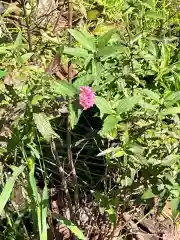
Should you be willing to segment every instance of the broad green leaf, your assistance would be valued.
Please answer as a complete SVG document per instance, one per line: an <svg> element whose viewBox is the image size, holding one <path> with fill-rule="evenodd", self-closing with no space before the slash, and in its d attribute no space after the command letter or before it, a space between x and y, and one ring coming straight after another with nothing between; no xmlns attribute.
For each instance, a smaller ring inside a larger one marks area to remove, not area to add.
<svg viewBox="0 0 180 240"><path fill-rule="evenodd" d="M157 102L159 102L160 96L156 93L148 89L143 89L143 93L144 93L151 99Z"/></svg>
<svg viewBox="0 0 180 240"><path fill-rule="evenodd" d="M34 121L38 130L44 138L45 139L49 142L53 137L59 138L59 137L54 131L52 128L50 123L49 120L45 114L46 113L34 113L33 116Z"/></svg>
<svg viewBox="0 0 180 240"><path fill-rule="evenodd" d="M136 96L132 97L128 97L120 100L118 104L118 107L116 108L117 114L123 114L121 113L127 112L133 109L134 106L138 103L140 98Z"/></svg>
<svg viewBox="0 0 180 240"><path fill-rule="evenodd" d="M151 9L151 10L155 10L156 2L155 0L146 0L145 2L141 2L141 4Z"/></svg>
<svg viewBox="0 0 180 240"><path fill-rule="evenodd" d="M72 130L76 124L77 124L81 114L82 113L82 109L79 109L72 104L69 104L69 111L70 123Z"/></svg>
<svg viewBox="0 0 180 240"><path fill-rule="evenodd" d="M174 104L179 102L180 98L180 91L175 91L177 92L173 92L169 94L167 94L169 95L165 97L164 101L165 105L170 107L170 106L174 105Z"/></svg>
<svg viewBox="0 0 180 240"><path fill-rule="evenodd" d="M108 209L106 209L107 214L108 213L110 221L114 224L118 221L117 220L116 211L112 208Z"/></svg>
<svg viewBox="0 0 180 240"><path fill-rule="evenodd" d="M108 43L112 36L113 35L116 33L116 29L111 29L111 30L107 32L98 38L98 45L97 43L98 48L100 48L105 47Z"/></svg>
<svg viewBox="0 0 180 240"><path fill-rule="evenodd" d="M130 186L131 186L133 182L133 179L129 178L131 177L125 176L124 179L121 180L121 185L123 186L127 186L125 187Z"/></svg>
<svg viewBox="0 0 180 240"><path fill-rule="evenodd" d="M67 225L65 226L69 228L71 232L75 234L75 236L77 236L79 240L85 240L85 237L82 231L73 223L69 220L65 219L66 218L61 217L60 221L61 223Z"/></svg>
<svg viewBox="0 0 180 240"><path fill-rule="evenodd" d="M35 105L39 103L43 98L43 96L41 95L34 95L32 100L31 103L33 105Z"/></svg>
<svg viewBox="0 0 180 240"><path fill-rule="evenodd" d="M162 19L163 18L162 14L155 11L149 10L147 10L145 14L145 16L153 19Z"/></svg>
<svg viewBox="0 0 180 240"><path fill-rule="evenodd" d="M4 77L8 74L7 71L1 70L0 71L0 79Z"/></svg>
<svg viewBox="0 0 180 240"><path fill-rule="evenodd" d="M174 82L175 88L176 90L180 90L180 76L177 72L173 71L172 71L174 78L174 80L175 84Z"/></svg>
<svg viewBox="0 0 180 240"><path fill-rule="evenodd" d="M180 212L180 197L176 198L175 198L171 200L171 204L172 216L174 220L175 220L178 215Z"/></svg>
<svg viewBox="0 0 180 240"><path fill-rule="evenodd" d="M26 63L32 56L34 53L27 53L21 56L22 63Z"/></svg>
<svg viewBox="0 0 180 240"><path fill-rule="evenodd" d="M141 198L145 200L148 199L154 198L155 196L151 190L146 190L148 191L145 191L141 197Z"/></svg>
<svg viewBox="0 0 180 240"><path fill-rule="evenodd" d="M22 44L22 33L23 32L19 31L17 37L15 41L14 46L15 49L20 47Z"/></svg>
<svg viewBox="0 0 180 240"><path fill-rule="evenodd" d="M147 44L147 48L150 53L157 58L159 50L158 45L155 41L149 40Z"/></svg>
<svg viewBox="0 0 180 240"><path fill-rule="evenodd" d="M58 221L65 225L73 234L75 234L76 237L80 240L84 240L86 239L82 231L73 223L69 220L68 220L62 216L58 215L60 214L52 213L53 218L54 218Z"/></svg>
<svg viewBox="0 0 180 240"><path fill-rule="evenodd" d="M96 106L98 107L102 115L103 114L111 114L113 111L109 102L104 98L97 96L96 95L95 102Z"/></svg>
<svg viewBox="0 0 180 240"><path fill-rule="evenodd" d="M106 117L103 124L102 132L105 133L110 133L108 132L115 128L117 127L118 120L116 116L112 115L110 115Z"/></svg>
<svg viewBox="0 0 180 240"><path fill-rule="evenodd" d="M99 36L100 36L109 31L110 30L114 29L114 24L98 24L94 30L93 29L93 34Z"/></svg>
<svg viewBox="0 0 180 240"><path fill-rule="evenodd" d="M42 225L41 238L39 239L43 240L47 240L47 219L48 207L49 203L48 196L48 189L46 183L43 190L41 206L42 208Z"/></svg>
<svg viewBox="0 0 180 240"><path fill-rule="evenodd" d="M89 54L87 50L80 48L76 47L76 48L65 47L63 53L69 55L77 57L88 58L89 56Z"/></svg>
<svg viewBox="0 0 180 240"><path fill-rule="evenodd" d="M18 7L18 3L16 2L10 2L12 3L8 4L8 6L6 10L3 14L3 17L6 17L13 13L15 13L16 16L19 16L21 12L22 11L20 7Z"/></svg>
<svg viewBox="0 0 180 240"><path fill-rule="evenodd" d="M106 57L110 57L114 54L118 52L119 53L124 53L126 48L127 47L121 46L108 46L100 48L99 48L97 53L96 56L97 57L103 57L104 61L105 60L108 58Z"/></svg>
<svg viewBox="0 0 180 240"><path fill-rule="evenodd" d="M139 105L146 110L155 111L157 111L159 109L159 105L155 105L146 103L144 102L140 102Z"/></svg>
<svg viewBox="0 0 180 240"><path fill-rule="evenodd" d="M7 178L7 181L0 195L0 216L1 216L5 206L10 197L12 191L16 180L17 180L18 176L22 173L25 167L26 166L21 165L20 167L16 167L12 175L8 180Z"/></svg>
<svg viewBox="0 0 180 240"><path fill-rule="evenodd" d="M171 107L166 109L162 111L161 110L161 114L165 116L168 115L180 114L180 107Z"/></svg>
<svg viewBox="0 0 180 240"><path fill-rule="evenodd" d="M105 156L111 153L113 153L120 150L119 146L118 148L116 148L112 147L107 149L103 151L102 151L97 155L98 157L103 156Z"/></svg>
<svg viewBox="0 0 180 240"><path fill-rule="evenodd" d="M161 70L163 70L169 65L170 59L170 52L168 47L163 44L161 48L161 65L160 66Z"/></svg>
<svg viewBox="0 0 180 240"><path fill-rule="evenodd" d="M73 83L73 86L78 90L79 90L81 86L89 86L95 79L95 77L91 74L87 74L83 76L81 76L77 78L76 79Z"/></svg>
<svg viewBox="0 0 180 240"><path fill-rule="evenodd" d="M71 84L65 81L58 81L60 82L56 82L52 83L51 87L53 92L59 95L60 96L64 96L73 97L77 92L76 88Z"/></svg>
<svg viewBox="0 0 180 240"><path fill-rule="evenodd" d="M97 20L98 16L99 17L101 13L99 10L95 9L93 10L91 10L87 12L87 16L88 20L92 21Z"/></svg>
<svg viewBox="0 0 180 240"><path fill-rule="evenodd" d="M3 54L1 55L6 54L9 52L7 48L5 47L7 46L1 46L0 49L0 54ZM11 48L12 48L12 47L11 46ZM9 48L9 50L10 50L10 49Z"/></svg>
<svg viewBox="0 0 180 240"><path fill-rule="evenodd" d="M70 29L68 30L70 33L77 41L78 42L86 49L92 52L95 52L96 50L96 48L94 40L94 38L92 42L92 38L91 38L87 35L86 35L83 33L77 30L73 29Z"/></svg>
<svg viewBox="0 0 180 240"><path fill-rule="evenodd" d="M142 35L144 34L140 33L136 35L130 40L130 43L131 45L136 42L144 36Z"/></svg>

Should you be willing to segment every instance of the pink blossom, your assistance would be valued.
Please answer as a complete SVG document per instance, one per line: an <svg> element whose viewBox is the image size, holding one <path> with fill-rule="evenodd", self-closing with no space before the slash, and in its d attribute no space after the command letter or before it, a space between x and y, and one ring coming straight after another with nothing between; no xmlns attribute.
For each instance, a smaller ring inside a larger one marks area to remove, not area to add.
<svg viewBox="0 0 180 240"><path fill-rule="evenodd" d="M86 86L81 86L80 89L80 94L79 98L80 104L83 108L83 110L85 110L93 106L95 102L95 92L90 88L92 87Z"/></svg>

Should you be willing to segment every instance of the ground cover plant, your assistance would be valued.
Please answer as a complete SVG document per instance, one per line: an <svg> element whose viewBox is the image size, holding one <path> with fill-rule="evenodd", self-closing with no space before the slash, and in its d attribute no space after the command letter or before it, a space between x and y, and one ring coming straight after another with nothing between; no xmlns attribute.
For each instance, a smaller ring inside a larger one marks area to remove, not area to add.
<svg viewBox="0 0 180 240"><path fill-rule="evenodd" d="M14 2L2 1L0 5L0 124L0 188L0 239L110 239L173 239L178 240L180 235L179 222L180 196L180 155L179 144L180 122L180 97L179 24L180 14L178 1L159 0L85 1L21 1Z"/></svg>

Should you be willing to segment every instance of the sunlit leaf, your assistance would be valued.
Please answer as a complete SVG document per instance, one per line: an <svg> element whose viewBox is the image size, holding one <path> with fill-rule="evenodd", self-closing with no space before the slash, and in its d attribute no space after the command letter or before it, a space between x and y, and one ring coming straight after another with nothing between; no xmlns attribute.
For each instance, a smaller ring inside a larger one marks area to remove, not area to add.
<svg viewBox="0 0 180 240"><path fill-rule="evenodd" d="M113 128L117 127L118 120L116 116L112 115L110 115L106 117L104 121L102 131L103 133L107 133L113 129Z"/></svg>
<svg viewBox="0 0 180 240"><path fill-rule="evenodd" d="M96 50L95 42L91 40L93 39L83 33L77 30L73 29L70 29L68 30L73 37L86 49L90 51L95 52Z"/></svg>
<svg viewBox="0 0 180 240"><path fill-rule="evenodd" d="M7 181L0 195L0 215L2 215L2 213L7 202L10 198L11 193L13 189L15 182L20 174L22 173L25 167L26 166L21 165L20 167L15 167L15 169L11 177L7 179Z"/></svg>
<svg viewBox="0 0 180 240"><path fill-rule="evenodd" d="M174 220L175 220L178 215L180 212L180 197L176 198L175 198L171 200L171 204L172 216Z"/></svg>
<svg viewBox="0 0 180 240"><path fill-rule="evenodd" d="M27 53L21 56L22 63L26 63L33 55L35 53Z"/></svg>
<svg viewBox="0 0 180 240"><path fill-rule="evenodd" d="M4 70L0 70L0 79L4 77L8 74L8 72Z"/></svg>
<svg viewBox="0 0 180 240"><path fill-rule="evenodd" d="M49 120L45 114L46 113L34 113L33 116L34 121L38 130L44 138L45 139L49 142L53 137L59 138L59 137L54 131L52 128L50 123Z"/></svg>
<svg viewBox="0 0 180 240"><path fill-rule="evenodd" d="M62 216L61 216L58 214L52 213L52 216L58 221L63 224L68 228L69 228L70 231L80 240L84 240L86 239L82 231L73 223L69 220L68 220Z"/></svg>
<svg viewBox="0 0 180 240"><path fill-rule="evenodd" d="M71 84L65 81L58 81L60 82L56 82L52 83L51 87L53 92L59 95L60 96L64 96L73 97L77 92L76 88Z"/></svg>
<svg viewBox="0 0 180 240"><path fill-rule="evenodd" d="M170 60L170 52L168 47L163 44L161 48L161 65L160 66L161 70L165 69L169 64Z"/></svg>
<svg viewBox="0 0 180 240"><path fill-rule="evenodd" d="M121 113L127 112L133 109L135 106L139 101L139 97L135 96L134 97L130 97L121 99L118 103L118 106L116 110L118 114L123 114Z"/></svg>
<svg viewBox="0 0 180 240"><path fill-rule="evenodd" d="M145 16L153 19L162 19L163 18L162 14L155 11L149 10L147 10L145 14Z"/></svg>
<svg viewBox="0 0 180 240"><path fill-rule="evenodd" d="M148 191L145 191L141 197L141 198L145 200L148 199L154 198L155 196L151 190L146 190Z"/></svg>
<svg viewBox="0 0 180 240"><path fill-rule="evenodd" d="M96 95L95 102L96 106L97 106L102 114L110 114L112 113L112 109L110 103L104 98L97 96Z"/></svg>
<svg viewBox="0 0 180 240"><path fill-rule="evenodd" d="M76 79L73 83L73 86L78 90L79 90L81 86L89 86L95 79L95 77L91 74L87 74L83 76L81 76L77 78Z"/></svg>
<svg viewBox="0 0 180 240"><path fill-rule="evenodd" d="M110 30L98 38L98 47L101 48L106 46L110 39L111 39L112 35L116 33L116 29L112 29Z"/></svg>
<svg viewBox="0 0 180 240"><path fill-rule="evenodd" d="M69 115L71 128L73 129L75 126L77 124L82 112L82 109L80 109L76 106L72 105L74 104L69 104Z"/></svg>
<svg viewBox="0 0 180 240"><path fill-rule="evenodd" d="M63 53L69 55L79 57L85 58L89 57L89 54L87 50L80 48L75 47L77 48L75 48L65 47Z"/></svg>
<svg viewBox="0 0 180 240"><path fill-rule="evenodd" d="M143 89L143 93L145 94L151 99L157 102L159 102L160 97L159 94L156 93L148 89Z"/></svg>
<svg viewBox="0 0 180 240"><path fill-rule="evenodd" d="M169 115L180 114L180 107L171 107L166 109L162 111L161 110L161 114L165 116L165 115Z"/></svg>

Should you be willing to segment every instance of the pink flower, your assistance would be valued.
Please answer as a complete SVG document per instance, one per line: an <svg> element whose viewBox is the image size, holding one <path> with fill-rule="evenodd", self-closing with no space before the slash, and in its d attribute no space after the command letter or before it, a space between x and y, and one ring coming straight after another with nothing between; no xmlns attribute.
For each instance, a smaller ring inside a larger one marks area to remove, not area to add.
<svg viewBox="0 0 180 240"><path fill-rule="evenodd" d="M83 108L83 110L85 110L93 106L95 102L95 92L90 88L92 87L86 86L81 86L80 89L80 94L79 98L80 104Z"/></svg>

